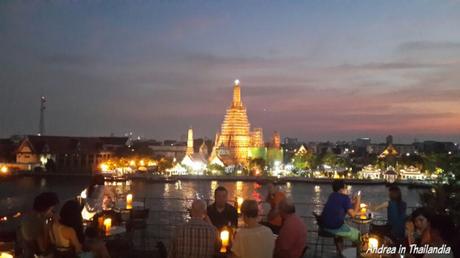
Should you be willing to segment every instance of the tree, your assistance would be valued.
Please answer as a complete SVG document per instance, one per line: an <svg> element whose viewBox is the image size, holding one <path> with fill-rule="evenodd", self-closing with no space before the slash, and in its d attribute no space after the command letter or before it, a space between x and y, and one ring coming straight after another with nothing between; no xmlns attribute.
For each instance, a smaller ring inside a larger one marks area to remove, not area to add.
<svg viewBox="0 0 460 258"><path fill-rule="evenodd" d="M264 159L260 158L254 158L256 159L251 159L249 163L249 169L252 173L250 174L259 175L265 175L265 170L266 162ZM257 172L258 170L258 174Z"/></svg>
<svg viewBox="0 0 460 258"><path fill-rule="evenodd" d="M165 170L173 167L173 163L171 159L165 158L161 158L160 160L159 158L158 165L158 169L160 172L167 171Z"/></svg>
<svg viewBox="0 0 460 258"><path fill-rule="evenodd" d="M334 167L336 166L338 162L338 156L332 153L325 153L323 157L322 158L322 164L328 165L332 167Z"/></svg>
<svg viewBox="0 0 460 258"><path fill-rule="evenodd" d="M449 216L453 219L457 226L460 226L460 180L458 180L460 177L460 157L456 156L452 156L445 156L438 160L430 160L441 167L445 172L438 178L438 182L434 184L432 190L425 192L420 195L421 202L435 212L441 214L445 214Z"/></svg>
<svg viewBox="0 0 460 258"><path fill-rule="evenodd" d="M224 174L225 169L224 167L217 164L209 164L207 168L208 174L213 175L217 174L222 175Z"/></svg>

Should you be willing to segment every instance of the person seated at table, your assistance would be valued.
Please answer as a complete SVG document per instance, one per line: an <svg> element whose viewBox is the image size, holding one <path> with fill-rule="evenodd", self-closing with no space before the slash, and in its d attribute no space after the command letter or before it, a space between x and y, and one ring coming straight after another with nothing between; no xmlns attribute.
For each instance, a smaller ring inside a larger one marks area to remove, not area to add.
<svg viewBox="0 0 460 258"><path fill-rule="evenodd" d="M116 200L116 195L114 189L110 186L106 186L104 182L104 176L100 175L93 176L89 185L85 190L83 190L80 196L85 202L85 204L82 211L82 215L85 220L91 220L95 214L113 205L108 202L110 200Z"/></svg>
<svg viewBox="0 0 460 258"><path fill-rule="evenodd" d="M276 187L273 183L269 183L268 186L268 194L266 200L270 205L270 210L268 213L267 217L267 221L262 223L263 225L267 226L272 230L274 234L278 234L282 224L282 218L279 211L279 204L282 200L286 198L285 194Z"/></svg>
<svg viewBox="0 0 460 258"><path fill-rule="evenodd" d="M224 187L220 186L215 189L214 194L215 202L207 208L207 214L210 220L215 227L219 230L225 226L229 226L235 228L238 226L238 214L236 209L232 205L228 204L228 190Z"/></svg>
<svg viewBox="0 0 460 258"><path fill-rule="evenodd" d="M50 235L51 241L55 247L55 258L61 258L74 257L82 252L82 244L84 240L83 227L83 220L81 214L81 207L79 203L75 200L70 200L65 203L62 207L60 212L60 216L59 220L53 222L51 226Z"/></svg>
<svg viewBox="0 0 460 258"><path fill-rule="evenodd" d="M431 221L430 226L430 237L427 243L429 246L436 247L440 247L444 244L449 247L451 247L451 251L449 253L439 254L435 253L431 254L425 254L422 258L453 258L455 250L454 240L455 232L455 225L450 217L446 215L435 215Z"/></svg>
<svg viewBox="0 0 460 258"><path fill-rule="evenodd" d="M233 257L242 258L267 258L273 256L274 244L275 239L272 232L269 228L258 223L258 203L254 200L245 200L242 205L241 210L245 226L245 227L238 229L235 236L231 250Z"/></svg>
<svg viewBox="0 0 460 258"><path fill-rule="evenodd" d="M430 241L430 225L434 215L429 209L425 207L421 207L413 211L409 219L406 223L406 241L408 245L414 244L423 245Z"/></svg>
<svg viewBox="0 0 460 258"><path fill-rule="evenodd" d="M388 221L387 224L390 229L390 237L394 243L400 243L404 240L405 234L406 209L407 205L402 199L401 189L397 186L390 186L388 190L389 192L389 200L371 209L374 211L377 211L383 209L387 209L387 217Z"/></svg>
<svg viewBox="0 0 460 258"><path fill-rule="evenodd" d="M54 209L59 203L59 199L56 193L52 192L43 192L34 198L32 211L25 214L20 223L20 227L18 231L18 236L22 251L23 252L22 257L27 258L32 258L41 255L45 255L50 252L49 226L51 221L55 219Z"/></svg>
<svg viewBox="0 0 460 258"><path fill-rule="evenodd" d="M96 228L92 227L88 227L85 231L85 241L83 247L84 250L93 254L93 257L98 258L110 258L110 256L105 243L98 235L98 232Z"/></svg>
<svg viewBox="0 0 460 258"><path fill-rule="evenodd" d="M355 196L352 203L349 196L343 180L334 180L332 184L333 192L330 194L320 217L320 222L325 231L335 235L338 238L334 238L337 252L339 256L342 256L343 246L343 238L351 240L353 243L358 244L360 239L360 233L358 229L349 226L344 221L347 214L352 218L357 215L360 207L360 195Z"/></svg>
<svg viewBox="0 0 460 258"><path fill-rule="evenodd" d="M307 234L307 230L306 226L304 222L296 213L295 205L291 199L285 198L280 202L279 206L280 214L283 220L283 223L279 233L279 235L275 243L275 247L274 258L298 258L302 256L306 246Z"/></svg>
<svg viewBox="0 0 460 258"><path fill-rule="evenodd" d="M206 220L206 203L202 200L194 200L190 209L191 221L177 227L174 232L172 240L171 239L168 258L182 258L186 257L191 258L212 258L216 251L218 244L218 233L215 227Z"/></svg>

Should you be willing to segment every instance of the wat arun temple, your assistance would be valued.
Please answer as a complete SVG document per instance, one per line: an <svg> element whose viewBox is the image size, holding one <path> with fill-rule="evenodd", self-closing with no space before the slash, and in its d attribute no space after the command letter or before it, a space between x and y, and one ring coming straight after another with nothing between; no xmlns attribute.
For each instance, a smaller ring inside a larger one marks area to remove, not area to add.
<svg viewBox="0 0 460 258"><path fill-rule="evenodd" d="M233 100L231 105L227 110L221 127L221 131L216 134L214 146L210 158L210 163L222 163L226 165L234 165L236 164L247 165L250 159L259 158L267 159L267 147L264 142L263 132L262 128L254 128L252 131L249 121L246 108L243 103L241 97L241 89L239 80L235 80L233 88ZM273 136L272 142L268 147L271 149L280 149L280 136L276 131Z"/></svg>

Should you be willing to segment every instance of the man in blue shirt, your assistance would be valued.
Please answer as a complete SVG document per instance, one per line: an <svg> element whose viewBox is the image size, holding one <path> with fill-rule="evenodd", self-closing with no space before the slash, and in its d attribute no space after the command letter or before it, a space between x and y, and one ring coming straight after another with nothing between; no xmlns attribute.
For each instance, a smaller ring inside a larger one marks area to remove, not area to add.
<svg viewBox="0 0 460 258"><path fill-rule="evenodd" d="M341 255L343 248L343 238L348 239L355 243L359 242L360 234L359 230L351 227L344 223L345 217L348 214L351 218L358 214L360 205L360 196L358 195L354 197L352 202L349 197L343 180L334 180L332 184L333 191L330 195L321 215L320 226L324 228L324 230L337 236L335 239L336 248L339 255Z"/></svg>

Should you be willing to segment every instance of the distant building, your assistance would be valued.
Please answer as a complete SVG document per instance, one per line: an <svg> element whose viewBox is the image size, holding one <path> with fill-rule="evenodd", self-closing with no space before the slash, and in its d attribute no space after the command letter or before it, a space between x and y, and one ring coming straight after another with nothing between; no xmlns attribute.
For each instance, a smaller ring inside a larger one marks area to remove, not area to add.
<svg viewBox="0 0 460 258"><path fill-rule="evenodd" d="M29 135L24 138L20 144L16 152L16 164L26 164L33 168L39 168L43 169L54 170L48 172L73 173L78 172L82 173L96 171L98 164L115 156L117 151L124 147L128 139L127 137L79 137L57 136L41 136Z"/></svg>
<svg viewBox="0 0 460 258"><path fill-rule="evenodd" d="M284 144L287 145L298 145L299 143L297 138L295 138L285 137L283 141Z"/></svg>
<svg viewBox="0 0 460 258"><path fill-rule="evenodd" d="M242 102L241 93L241 89L239 80L235 80L233 88L233 98L231 106L227 110L221 126L221 130L216 134L214 146L212 150L210 160L214 163L218 162L227 165L248 165L250 160L260 158L265 159L269 159L273 158L278 159L278 155L274 149L280 150L281 140L279 134L275 132L272 143L268 148L264 146L263 136L263 132L261 128L255 128L251 130L246 108Z"/></svg>
<svg viewBox="0 0 460 258"><path fill-rule="evenodd" d="M414 166L410 166L403 169L400 169L399 174L401 179L406 180L422 180L426 179L426 176L418 168Z"/></svg>
<svg viewBox="0 0 460 258"><path fill-rule="evenodd" d="M202 175L207 167L208 150L206 145L204 141L203 142L199 149L199 152L195 152L193 146L194 141L193 136L193 129L189 127L188 133L187 146L187 150L186 154L180 163L189 171L193 174Z"/></svg>
<svg viewBox="0 0 460 258"><path fill-rule="evenodd" d="M367 148L371 143L371 139L369 138L359 138L355 140L354 145L358 148Z"/></svg>
<svg viewBox="0 0 460 258"><path fill-rule="evenodd" d="M383 176L386 181L390 183L394 183L397 179L398 177L398 173L396 173L393 167L388 167Z"/></svg>
<svg viewBox="0 0 460 258"><path fill-rule="evenodd" d="M15 154L16 148L17 150L18 145L17 143L10 139L0 139L0 163L14 163L16 159Z"/></svg>
<svg viewBox="0 0 460 258"><path fill-rule="evenodd" d="M439 154L443 153L445 154L449 153L453 154L458 152L458 145L452 142L447 142L429 141L425 141L423 142L415 143L416 148L418 152L428 154L436 153Z"/></svg>
<svg viewBox="0 0 460 258"><path fill-rule="evenodd" d="M159 145L151 145L147 146L152 150L152 155L157 156L164 157L172 159L181 160L185 156L187 147L185 142L178 142L170 143L169 141L167 145L165 141L163 144Z"/></svg>
<svg viewBox="0 0 460 258"><path fill-rule="evenodd" d="M378 168L372 165L368 165L364 167L359 173L360 176L365 179L371 179L375 180L376 179L380 179L382 175L382 171Z"/></svg>

